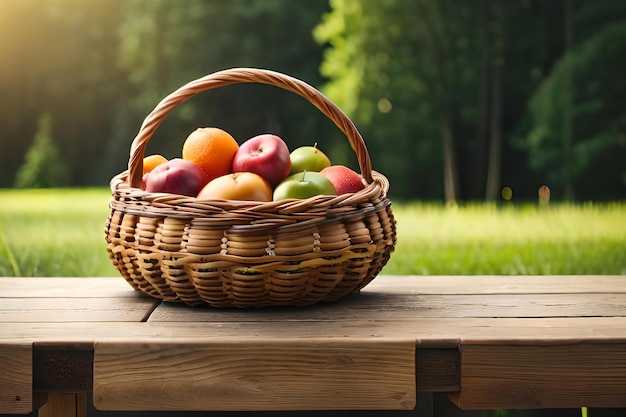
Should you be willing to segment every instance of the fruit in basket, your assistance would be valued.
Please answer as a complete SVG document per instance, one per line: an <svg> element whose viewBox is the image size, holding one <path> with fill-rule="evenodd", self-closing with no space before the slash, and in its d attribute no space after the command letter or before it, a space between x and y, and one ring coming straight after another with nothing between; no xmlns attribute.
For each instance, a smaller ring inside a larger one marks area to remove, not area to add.
<svg viewBox="0 0 626 417"><path fill-rule="evenodd" d="M357 192L365 188L366 183L361 175L346 166L340 165L333 165L324 169L319 173L329 179L332 184L333 184L338 195Z"/></svg>
<svg viewBox="0 0 626 417"><path fill-rule="evenodd" d="M197 128L185 140L182 150L182 158L192 162L201 167L211 179L230 173L231 166L233 158L239 147L237 141L227 132L221 129L213 127Z"/></svg>
<svg viewBox="0 0 626 417"><path fill-rule="evenodd" d="M197 198L202 199L212 199L235 200L254 201L267 202L272 200L272 189L268 182L264 178L257 174L249 172L237 172L224 175L210 181L197 193Z"/></svg>
<svg viewBox="0 0 626 417"><path fill-rule="evenodd" d="M291 167L290 152L286 143L278 136L271 134L262 134L251 138L242 143L235 154L232 163L232 172L253 172L263 177L274 187L289 175Z"/></svg>
<svg viewBox="0 0 626 417"><path fill-rule="evenodd" d="M275 189L273 193L273 200L276 201L287 199L304 199L320 195L336 195L336 191L329 179L317 172L305 171L291 175L281 182Z"/></svg>
<svg viewBox="0 0 626 417"><path fill-rule="evenodd" d="M144 175L150 172L159 165L168 161L165 157L159 154L155 154L144 157L143 162L143 173Z"/></svg>
<svg viewBox="0 0 626 417"><path fill-rule="evenodd" d="M156 167L150 172L144 176L142 180L145 184L145 190L149 192L159 192L177 194L189 196L194 196L208 183L210 179L204 170L194 163L180 158L174 158Z"/></svg>
<svg viewBox="0 0 626 417"><path fill-rule="evenodd" d="M317 144L314 146L303 146L295 149L290 153L291 165L290 173L292 174L305 171L309 171L318 172L331 165L330 159L322 151L318 149Z"/></svg>

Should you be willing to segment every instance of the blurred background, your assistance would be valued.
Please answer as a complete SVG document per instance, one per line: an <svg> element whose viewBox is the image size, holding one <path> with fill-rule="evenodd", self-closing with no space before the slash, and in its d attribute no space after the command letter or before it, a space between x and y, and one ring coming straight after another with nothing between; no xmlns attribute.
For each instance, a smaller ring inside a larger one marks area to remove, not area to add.
<svg viewBox="0 0 626 417"><path fill-rule="evenodd" d="M447 0L185 0L0 0L0 187L104 186L127 166L130 146L144 118L162 98L183 84L212 72L231 67L259 67L283 72L317 87L349 115L366 140L374 168L390 178L392 199L439 201L495 201L504 197L535 201L539 187L547 184L555 201L624 200L626 189L626 2L619 0L477 0L469 1ZM183 103L166 119L148 145L148 152L178 158L184 138L198 126L218 126L230 132L240 142L259 133L271 132L282 136L291 147L316 143L336 162L356 167L356 159L342 134L306 100L277 88L258 85L237 85L204 92Z"/></svg>

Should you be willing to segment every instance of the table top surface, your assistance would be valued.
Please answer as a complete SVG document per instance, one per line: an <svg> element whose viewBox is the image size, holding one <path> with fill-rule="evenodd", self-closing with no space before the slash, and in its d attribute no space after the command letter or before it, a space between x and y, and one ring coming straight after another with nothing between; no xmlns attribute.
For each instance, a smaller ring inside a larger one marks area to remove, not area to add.
<svg viewBox="0 0 626 417"><path fill-rule="evenodd" d="M146 392L145 384L164 392L163 375L173 374L178 387L167 409L203 409L228 410L235 399L248 396L254 409L292 409L293 401L258 400L267 397L267 385L288 398L300 384L328 388L297 404L302 409L318 408L323 400L331 408L409 408L414 405L416 379L415 362L420 353L439 349L460 354L460 390L450 396L462 408L531 408L587 405L626 406L626 276L379 276L359 293L335 302L305 307L250 309L195 307L153 299L133 291L122 278L0 278L0 362L22 357L25 362L32 346L89 346L94 348L94 401L104 409L122 409L133 394L146 399L129 407L138 410L156 398ZM187 395L199 386L222 400L199 403ZM195 368L221 375L219 385ZM136 388L130 375L139 376L145 388ZM346 383L353 385L349 394L340 390ZM561 384L565 388L547 388L551 384Z"/></svg>
<svg viewBox="0 0 626 417"><path fill-rule="evenodd" d="M122 278L0 278L0 323L3 329L0 339L20 339L41 342L85 342L110 340L143 339L191 340L212 337L236 338L333 337L413 337L418 344L455 347L460 343L478 343L482 341L527 342L604 339L626 340L626 276L379 276L358 294L334 302L305 307L251 309L196 307L153 299L133 291Z"/></svg>

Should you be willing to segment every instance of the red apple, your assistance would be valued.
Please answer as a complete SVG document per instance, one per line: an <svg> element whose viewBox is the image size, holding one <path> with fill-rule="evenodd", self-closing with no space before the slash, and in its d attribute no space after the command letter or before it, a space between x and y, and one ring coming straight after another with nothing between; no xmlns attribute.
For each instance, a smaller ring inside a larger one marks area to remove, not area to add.
<svg viewBox="0 0 626 417"><path fill-rule="evenodd" d="M178 158L174 158L157 166L149 173L144 176L145 190L149 192L159 192L177 194L189 196L196 196L199 191L207 184L210 178L202 168L192 162Z"/></svg>
<svg viewBox="0 0 626 417"><path fill-rule="evenodd" d="M278 136L271 134L262 134L249 139L242 144L237 151L232 162L232 172L250 172L255 173L266 179L273 188L289 175L291 167L290 152L285 142Z"/></svg>
<svg viewBox="0 0 626 417"><path fill-rule="evenodd" d="M269 184L264 178L257 174L249 172L237 172L218 177L212 180L198 193L197 198L202 199L244 200L245 201L258 201L267 202L272 200L272 189Z"/></svg>
<svg viewBox="0 0 626 417"><path fill-rule="evenodd" d="M366 185L361 175L346 166L340 165L333 165L324 169L319 173L329 179L336 189L338 195L349 193L353 193L362 190Z"/></svg>

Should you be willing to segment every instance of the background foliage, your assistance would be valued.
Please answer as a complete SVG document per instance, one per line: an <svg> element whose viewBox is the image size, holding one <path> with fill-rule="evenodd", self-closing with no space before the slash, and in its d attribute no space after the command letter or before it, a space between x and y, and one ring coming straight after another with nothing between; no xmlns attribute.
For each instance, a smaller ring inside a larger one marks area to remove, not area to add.
<svg viewBox="0 0 626 417"><path fill-rule="evenodd" d="M626 79L626 2L613 0L527 0L458 2L454 0L312 0L305 3L288 0L185 0L4 0L0 2L0 97L0 188L23 184L19 167L35 164L26 156L41 136L40 120L50 117L48 158L65 167L54 184L30 183L34 185L104 185L127 165L129 146L143 119L162 97L186 82L216 70L239 66L265 67L289 74L320 88L352 117L366 140L375 168L391 179L393 198L454 201L499 199L501 186L511 186L514 199L535 199L540 185L550 185L553 198L580 200L623 200L626 189ZM244 85L202 93L179 107L157 131L147 151L175 158L186 135L198 126L215 125L230 131L240 141L267 130L282 135L292 147L316 142L333 156L334 162L356 165L346 141L318 111L297 96L268 86Z"/></svg>

